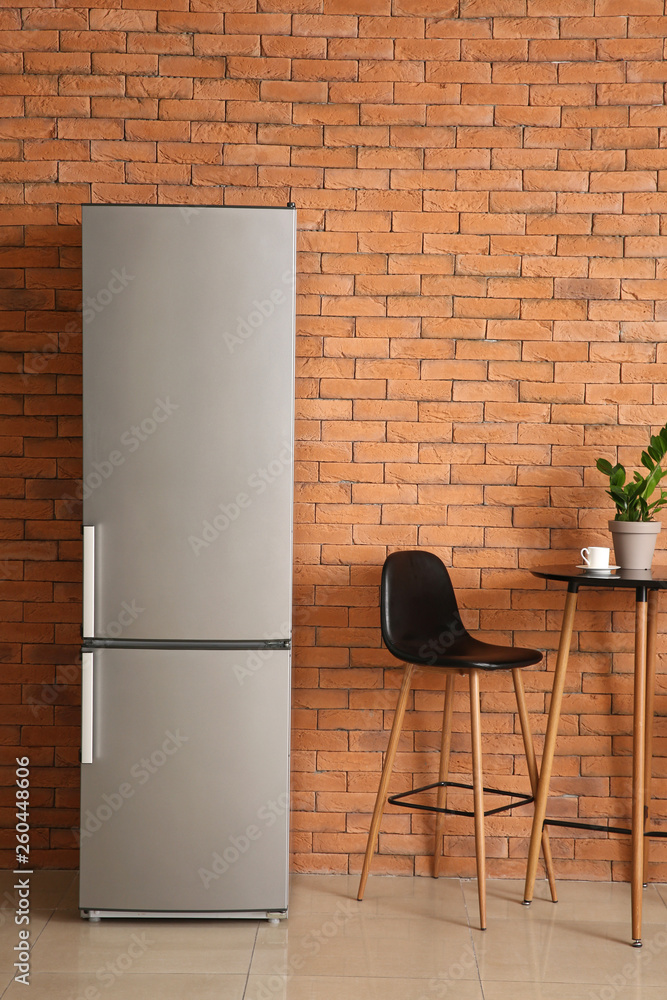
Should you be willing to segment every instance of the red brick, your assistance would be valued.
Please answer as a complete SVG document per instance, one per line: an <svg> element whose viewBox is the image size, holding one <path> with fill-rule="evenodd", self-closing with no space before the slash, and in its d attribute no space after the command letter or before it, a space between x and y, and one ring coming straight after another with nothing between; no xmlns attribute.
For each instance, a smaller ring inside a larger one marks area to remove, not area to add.
<svg viewBox="0 0 667 1000"><path fill-rule="evenodd" d="M262 37L262 45L264 53L270 57L305 58L315 58L324 59L327 55L327 39L314 37L276 36L267 35Z"/></svg>
<svg viewBox="0 0 667 1000"><path fill-rule="evenodd" d="M102 141L91 143L91 158L113 160L117 159L130 160L135 159L143 161L156 161L156 144L152 142L108 142Z"/></svg>
<svg viewBox="0 0 667 1000"><path fill-rule="evenodd" d="M58 32L51 30L29 30L25 31L17 30L0 30L0 46L4 52L24 51L56 51L58 47Z"/></svg>
<svg viewBox="0 0 667 1000"><path fill-rule="evenodd" d="M140 60L143 56L134 54L145 54L142 58L147 59L152 56L153 61L157 54L164 53L175 55L179 54L188 55L192 53L194 48L192 39L187 36L163 35L153 33L131 32L127 34L127 56L116 56L120 60L126 60L130 65L136 60ZM106 53L98 53L97 58L105 57Z"/></svg>
<svg viewBox="0 0 667 1000"><path fill-rule="evenodd" d="M246 58L235 56L230 56L227 61L227 73L230 78L242 78L263 80L268 79L288 79L290 74L290 63L289 59L269 58Z"/></svg>
<svg viewBox="0 0 667 1000"><path fill-rule="evenodd" d="M556 86L544 85L535 85L530 87L530 95L531 103L535 105L551 105L562 107L571 105L576 107L590 105L595 99L595 89L592 85L582 84L560 84Z"/></svg>
<svg viewBox="0 0 667 1000"><path fill-rule="evenodd" d="M58 132L60 138L65 139L117 140L122 138L124 133L123 123L119 120L105 120L61 119L59 123Z"/></svg>
<svg viewBox="0 0 667 1000"><path fill-rule="evenodd" d="M128 141L150 142L159 141L186 141L190 135L190 123L174 121L169 122L132 120L126 123L125 136Z"/></svg>
<svg viewBox="0 0 667 1000"><path fill-rule="evenodd" d="M593 17L565 17L560 20L560 38L585 38L589 37L598 39L624 37L626 33L626 17L606 17L597 16Z"/></svg>
<svg viewBox="0 0 667 1000"><path fill-rule="evenodd" d="M36 117L43 116L80 116L89 117L91 112L91 105L89 97L25 97L25 110L27 115Z"/></svg>
<svg viewBox="0 0 667 1000"><path fill-rule="evenodd" d="M0 76L0 94L7 95L32 94L53 95L58 93L58 82L56 78L49 76L27 75L15 75L7 73Z"/></svg>
<svg viewBox="0 0 667 1000"><path fill-rule="evenodd" d="M225 60L221 58L199 58L183 56L161 56L159 60L159 74L167 76L216 77L223 77L225 73Z"/></svg>
<svg viewBox="0 0 667 1000"><path fill-rule="evenodd" d="M194 89L194 84L192 79L168 77L167 78L143 77L134 76L126 81L126 97L131 98L190 98L194 96L199 96Z"/></svg>

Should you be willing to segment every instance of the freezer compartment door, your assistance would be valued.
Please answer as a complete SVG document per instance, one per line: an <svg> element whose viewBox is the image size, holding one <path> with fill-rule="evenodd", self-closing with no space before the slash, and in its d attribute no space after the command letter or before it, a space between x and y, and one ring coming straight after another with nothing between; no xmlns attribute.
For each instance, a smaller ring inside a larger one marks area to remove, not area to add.
<svg viewBox="0 0 667 1000"><path fill-rule="evenodd" d="M294 366L294 290L295 212L287 209L94 205L83 209L83 298L84 474L80 486L84 524L95 529L86 556L90 618L84 638L179 641L289 637L291 606Z"/></svg>
<svg viewBox="0 0 667 1000"><path fill-rule="evenodd" d="M280 910L288 907L289 651L230 651L126 650L102 649L93 654L92 764L82 764L80 906L85 909L160 911L221 911Z"/></svg>

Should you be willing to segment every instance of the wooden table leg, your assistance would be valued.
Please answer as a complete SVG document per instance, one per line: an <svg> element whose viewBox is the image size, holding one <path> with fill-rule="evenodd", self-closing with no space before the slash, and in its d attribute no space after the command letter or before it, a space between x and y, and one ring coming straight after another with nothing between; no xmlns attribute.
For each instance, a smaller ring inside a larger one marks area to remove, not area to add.
<svg viewBox="0 0 667 1000"><path fill-rule="evenodd" d="M512 673L524 748L532 794L535 799L539 783L539 778L534 749L532 735L521 670L513 667ZM549 883L552 901L557 902L557 893L548 830L544 828L542 834L542 849L547 877Z"/></svg>
<svg viewBox="0 0 667 1000"><path fill-rule="evenodd" d="M645 772L645 734L644 719L646 704L647 603L647 587L636 587L636 598L633 728L632 807L632 865L631 888L632 922L632 942L634 947L641 947L642 899L644 855L644 794Z"/></svg>
<svg viewBox="0 0 667 1000"><path fill-rule="evenodd" d="M648 873L650 839L645 835L650 826L652 768L652 753L656 667L657 623L658 625L658 590L650 589L648 597L647 632L645 722L645 761L644 784L644 834L643 885L647 885L649 880Z"/></svg>
<svg viewBox="0 0 667 1000"><path fill-rule="evenodd" d="M524 895L524 901L526 905L532 901L544 821L546 814L549 789L557 736L574 620L577 602L577 590L568 588L561 629L556 667L554 677L545 743L540 769L539 784L535 802Z"/></svg>

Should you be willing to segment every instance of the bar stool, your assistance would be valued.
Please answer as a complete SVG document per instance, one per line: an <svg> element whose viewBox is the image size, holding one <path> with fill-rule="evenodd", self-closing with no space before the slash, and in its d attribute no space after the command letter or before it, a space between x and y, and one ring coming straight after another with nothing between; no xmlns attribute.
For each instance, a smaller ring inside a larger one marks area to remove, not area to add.
<svg viewBox="0 0 667 1000"><path fill-rule="evenodd" d="M489 644L473 638L463 626L447 569L435 554L421 550L394 552L384 562L381 585L381 625L384 642L391 653L406 664L369 832L357 898L362 901L386 800L392 804L436 813L436 822L433 875L438 878L445 813L474 816L477 879L481 930L486 928L485 850L484 817L533 801L537 790L538 774L520 668L541 662L542 654L538 650ZM445 670L446 676L440 761L438 781L416 789L386 797L414 673L417 668ZM483 787L480 701L480 672L511 669L532 795L525 795ZM448 780L455 673L469 676L472 753L472 785ZM473 789L474 812L447 808L447 787ZM542 846L552 900L557 899L547 830L542 833ZM484 811L484 794L511 796L516 801ZM437 805L428 806L408 799L437 787Z"/></svg>

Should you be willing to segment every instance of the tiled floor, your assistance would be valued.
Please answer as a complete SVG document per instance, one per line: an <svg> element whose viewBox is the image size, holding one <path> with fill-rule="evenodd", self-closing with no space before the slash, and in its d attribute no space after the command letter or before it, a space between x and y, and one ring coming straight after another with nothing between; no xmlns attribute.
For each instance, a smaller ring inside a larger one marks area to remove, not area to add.
<svg viewBox="0 0 667 1000"><path fill-rule="evenodd" d="M14 981L18 928L14 922L13 875L0 872L0 997L12 1000L196 1000L437 1000L446 996L452 1000L664 1000L667 996L667 886L649 886L644 899L644 948L629 947L629 886L622 884L559 882L559 904L549 903L546 885L540 882L531 908L522 907L522 882L488 880L488 931L478 931L476 882L449 879L370 877L363 904L356 901L357 877L293 875L289 919L277 926L255 921L82 921L77 911L76 875L64 872L37 872L31 876L31 934L30 989Z"/></svg>

